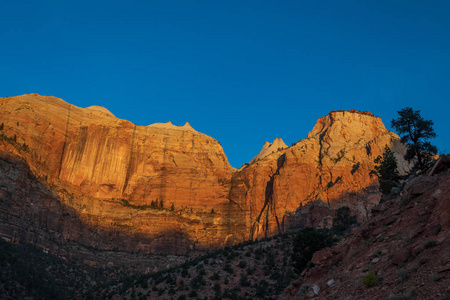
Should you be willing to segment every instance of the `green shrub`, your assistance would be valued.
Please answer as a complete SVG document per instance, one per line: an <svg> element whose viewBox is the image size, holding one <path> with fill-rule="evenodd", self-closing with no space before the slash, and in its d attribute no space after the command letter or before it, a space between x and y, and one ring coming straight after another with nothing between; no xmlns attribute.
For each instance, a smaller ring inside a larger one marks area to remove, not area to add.
<svg viewBox="0 0 450 300"><path fill-rule="evenodd" d="M219 280L220 278L219 274L216 272L211 276L208 278L211 280Z"/></svg>
<svg viewBox="0 0 450 300"><path fill-rule="evenodd" d="M223 269L225 269L223 270L229 273L232 274L234 273L234 271L230 264L228 262L227 264L225 264Z"/></svg>
<svg viewBox="0 0 450 300"><path fill-rule="evenodd" d="M189 293L189 297L194 298L198 296L197 292L194 290L193 290Z"/></svg>
<svg viewBox="0 0 450 300"><path fill-rule="evenodd" d="M256 296L259 297L265 296L267 292L268 285L269 285L267 281L265 280L261 280L256 290Z"/></svg>
<svg viewBox="0 0 450 300"><path fill-rule="evenodd" d="M246 263L245 261L241 260L238 265L240 268L245 268L247 264Z"/></svg>
<svg viewBox="0 0 450 300"><path fill-rule="evenodd" d="M356 223L356 216L351 216L350 213L350 208L347 206L343 206L336 210L336 215L333 219L333 225L332 230L337 234L342 234L348 230L352 225Z"/></svg>
<svg viewBox="0 0 450 300"><path fill-rule="evenodd" d="M203 286L207 283L206 282L201 275L197 275L196 277L192 279L190 283L191 283L191 287L194 289L199 289L201 285L202 286Z"/></svg>
<svg viewBox="0 0 450 300"><path fill-rule="evenodd" d="M183 277L186 277L189 273L187 269L183 269L181 272L181 276Z"/></svg>
<svg viewBox="0 0 450 300"><path fill-rule="evenodd" d="M378 278L377 276L373 271L362 276L362 281L364 286L368 288L373 286L377 284L378 282Z"/></svg>
<svg viewBox="0 0 450 300"><path fill-rule="evenodd" d="M240 277L240 281L239 282L241 286L248 286L250 285L247 275L246 276L243 272Z"/></svg>
<svg viewBox="0 0 450 300"><path fill-rule="evenodd" d="M323 229L318 230L311 227L307 227L298 232L297 236L293 239L293 252L292 256L293 266L300 272L306 267L308 262L312 259L314 252L329 247L333 244L333 240L329 230Z"/></svg>

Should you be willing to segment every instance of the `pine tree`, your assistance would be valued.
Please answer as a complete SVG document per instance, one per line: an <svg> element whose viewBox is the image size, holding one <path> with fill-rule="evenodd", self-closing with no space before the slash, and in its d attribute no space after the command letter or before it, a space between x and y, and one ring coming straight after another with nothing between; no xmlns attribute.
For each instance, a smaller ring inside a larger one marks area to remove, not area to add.
<svg viewBox="0 0 450 300"><path fill-rule="evenodd" d="M293 241L293 245L292 256L293 265L299 273L307 266L308 262L312 259L314 252L315 252L324 248L329 247L333 244L333 239L331 233L326 229L317 229L310 227L306 227L299 231Z"/></svg>
<svg viewBox="0 0 450 300"><path fill-rule="evenodd" d="M408 107L398 111L399 118L391 120L391 125L399 134L403 143L407 144L407 152L405 156L406 160L410 161L414 158L417 158L417 167L420 169L425 169L431 161L431 156L437 153L437 148L428 141L431 138L437 137L433 128L434 122L430 120L424 120L420 114L420 110L414 111L412 108Z"/></svg>
<svg viewBox="0 0 450 300"><path fill-rule="evenodd" d="M386 144L385 150L382 156L377 157L374 162L378 164L375 168L371 173L378 176L380 186L379 189L382 194L386 195L390 194L391 190L399 183L400 177L399 173L397 169L397 160L395 157L393 152L389 149Z"/></svg>
<svg viewBox="0 0 450 300"><path fill-rule="evenodd" d="M350 208L347 206L343 206L336 210L336 215L334 219L333 217L333 226L332 228L334 232L338 234L342 234L347 230L351 228L351 226L357 222L356 217L357 216L353 216L349 213L351 213Z"/></svg>

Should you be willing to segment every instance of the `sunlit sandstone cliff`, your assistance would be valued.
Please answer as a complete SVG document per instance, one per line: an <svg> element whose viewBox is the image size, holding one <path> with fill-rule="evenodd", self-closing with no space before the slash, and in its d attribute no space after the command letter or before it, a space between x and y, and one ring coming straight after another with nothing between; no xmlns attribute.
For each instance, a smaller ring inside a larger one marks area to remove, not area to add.
<svg viewBox="0 0 450 300"><path fill-rule="evenodd" d="M266 157L267 156L273 153L282 150L280 149L288 148L288 147L281 138L276 138L272 143L266 142L264 144L262 149L249 163L251 164Z"/></svg>
<svg viewBox="0 0 450 300"><path fill-rule="evenodd" d="M408 168L408 164L403 160L404 148L395 134L387 130L380 119L367 112L347 111L335 111L319 119L307 138L286 149L274 153L234 174L232 182L232 199L242 207L247 207L250 232L253 238L285 230L291 223L305 214L307 225L322 226L329 226L332 218L312 220L309 213L310 207L302 207L307 202L325 203L327 207L336 208L346 204L362 216L366 216L374 205L378 203L380 198L376 178L369 175L374 166L373 160L384 151L385 144L389 146L396 154L402 174Z"/></svg>
<svg viewBox="0 0 450 300"><path fill-rule="evenodd" d="M368 176L375 157L382 153L385 145L390 146L400 158L404 150L395 134L386 130L380 119L368 113L352 111L337 111L319 119L307 138L290 147L274 152L239 170L231 167L219 143L214 139L196 131L188 124L179 128L169 123L138 126L115 117L105 108L97 107L79 108L56 98L33 94L0 99L0 113L2 125L0 151L9 165L16 158L28 164L31 173L55 196L40 207L39 219L32 221L42 227L54 224L50 229L66 238L100 248L162 253L184 253L190 249L203 249L282 232L299 222L304 222L309 210L306 203L315 201L333 209L347 204L363 216L379 200L376 178ZM33 211L16 212L6 209L4 204L0 209L4 220L12 218L27 220L32 217ZM82 224L95 238L88 239L69 224ZM0 233L11 238L12 231L10 222L3 221ZM59 213L45 214L45 210L61 206ZM15 193L8 184L0 188L7 194ZM316 221L313 225L326 226L329 218ZM1 203L20 201L16 196L8 200L5 196ZM33 196L24 195L23 200L33 203ZM12 168L5 167L1 170L6 175ZM19 239L27 239L26 235L17 233ZM408 166L400 159L402 168ZM15 222L13 226L20 227L20 222ZM135 242L127 244L127 238Z"/></svg>

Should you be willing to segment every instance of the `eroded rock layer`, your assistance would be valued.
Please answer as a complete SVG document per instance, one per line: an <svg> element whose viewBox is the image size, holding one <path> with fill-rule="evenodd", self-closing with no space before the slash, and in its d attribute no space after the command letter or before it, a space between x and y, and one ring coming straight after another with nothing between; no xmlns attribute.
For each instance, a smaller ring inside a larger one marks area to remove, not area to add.
<svg viewBox="0 0 450 300"><path fill-rule="evenodd" d="M305 213L309 213L309 207L305 207L306 212L302 212L303 204L315 201L326 204L329 208L336 208L345 205L358 212L361 217L366 217L371 208L378 203L380 198L377 181L370 173L374 166L373 160L383 152L386 144L395 152L402 172L408 169L408 164L403 160L404 148L395 134L387 130L380 119L369 113L352 111L334 111L324 117L320 118L306 139L300 141L293 146L274 153L234 174L232 182L232 199L242 207L249 207L250 233L253 238L282 232ZM313 224L326 227L331 225L332 216Z"/></svg>
<svg viewBox="0 0 450 300"><path fill-rule="evenodd" d="M58 199L63 207L87 228L100 236L121 237L97 241L87 239L83 231L70 230L64 237L103 249L119 249L152 253L185 253L190 250L210 248L282 232L299 223L310 223L317 226L328 226L332 218L323 212L347 204L362 217L379 201L376 178L369 175L374 166L373 161L387 145L395 152L403 169L408 166L401 158L404 150L395 134L386 130L380 119L368 113L353 111L335 111L319 119L307 138L288 148L281 147L238 171L230 166L221 146L215 139L197 132L188 123L180 128L169 123L138 126L117 118L105 108L94 106L83 109L69 104L58 98L32 94L0 99L1 133L0 151L5 155L28 165L30 172ZM67 224L62 211L54 212L48 207L50 215L40 226L49 227L49 222L59 224L52 227L53 231L65 235ZM11 201L3 196L1 209L5 218L32 218L32 213L7 211L4 207ZM3 224L0 234L11 239L11 230ZM309 211L322 211L316 221ZM23 201L33 204L33 196L26 196ZM15 168L3 168L4 175ZM311 203L316 203L315 209L311 209Z"/></svg>

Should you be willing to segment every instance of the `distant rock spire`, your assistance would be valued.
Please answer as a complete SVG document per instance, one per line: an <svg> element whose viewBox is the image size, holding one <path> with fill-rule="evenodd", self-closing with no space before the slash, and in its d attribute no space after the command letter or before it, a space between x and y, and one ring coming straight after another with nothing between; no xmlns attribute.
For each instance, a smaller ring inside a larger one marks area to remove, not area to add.
<svg viewBox="0 0 450 300"><path fill-rule="evenodd" d="M262 150L250 161L250 164L262 159L267 156L281 149L287 148L288 147L281 138L277 138L271 143L270 143L266 141L263 146Z"/></svg>

